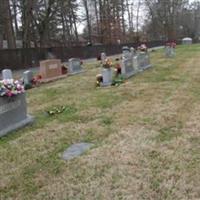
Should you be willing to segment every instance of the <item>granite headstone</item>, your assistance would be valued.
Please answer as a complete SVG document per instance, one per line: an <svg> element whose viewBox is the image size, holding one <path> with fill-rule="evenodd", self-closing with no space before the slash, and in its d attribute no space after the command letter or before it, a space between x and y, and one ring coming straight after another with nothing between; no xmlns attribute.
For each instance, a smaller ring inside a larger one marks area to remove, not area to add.
<svg viewBox="0 0 200 200"><path fill-rule="evenodd" d="M68 70L69 74L74 75L72 74L77 74L83 72L83 70L81 64L81 60L77 58L72 58L70 59L69 60L69 66Z"/></svg>
<svg viewBox="0 0 200 200"><path fill-rule="evenodd" d="M42 79L50 79L58 77L62 75L62 73L61 60L57 59L48 59L50 60L45 60L40 62L40 74L42 77Z"/></svg>
<svg viewBox="0 0 200 200"><path fill-rule="evenodd" d="M130 56L126 58L123 58L122 61L122 66L121 71L122 75L124 78L128 78L134 75L136 72L133 66L133 58L134 57Z"/></svg>
<svg viewBox="0 0 200 200"><path fill-rule="evenodd" d="M24 85L31 85L32 84L33 76L33 72L29 70L24 72L23 73L23 77Z"/></svg>
<svg viewBox="0 0 200 200"><path fill-rule="evenodd" d="M102 71L102 75L103 83L102 81L101 86L110 86L112 83L112 70L110 68L106 69L107 68L103 68Z"/></svg>
<svg viewBox="0 0 200 200"><path fill-rule="evenodd" d="M0 137L5 135L10 132L15 130L28 124L32 122L33 120L33 118L31 116L27 115L27 107L25 94L19 94L19 95L11 97L12 98L4 97L0 97Z"/></svg>

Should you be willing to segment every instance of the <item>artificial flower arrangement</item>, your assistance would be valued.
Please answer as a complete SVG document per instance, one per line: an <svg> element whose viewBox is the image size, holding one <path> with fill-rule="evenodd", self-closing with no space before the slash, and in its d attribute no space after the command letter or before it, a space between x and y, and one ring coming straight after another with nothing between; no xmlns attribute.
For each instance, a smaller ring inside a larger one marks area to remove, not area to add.
<svg viewBox="0 0 200 200"><path fill-rule="evenodd" d="M105 62L106 63L103 63L102 67L108 69L113 67L113 64L110 59L106 59Z"/></svg>
<svg viewBox="0 0 200 200"><path fill-rule="evenodd" d="M176 48L176 43L174 42L168 42L167 44L166 42L166 47Z"/></svg>
<svg viewBox="0 0 200 200"><path fill-rule="evenodd" d="M115 67L114 65L115 69L115 77L113 77L112 84L112 86L118 86L123 83L125 82L125 81L122 75L121 74L121 67L119 63L116 63ZM102 74L98 74L96 77L96 87L100 87L102 82L103 82L103 79Z"/></svg>
<svg viewBox="0 0 200 200"><path fill-rule="evenodd" d="M145 44L141 44L138 48L138 50L143 52L147 52L148 49L146 45Z"/></svg>
<svg viewBox="0 0 200 200"><path fill-rule="evenodd" d="M42 76L40 75L38 75L34 77L33 78L29 84L24 84L25 91L26 90L27 90L35 87L39 85L42 78Z"/></svg>
<svg viewBox="0 0 200 200"><path fill-rule="evenodd" d="M21 94L25 92L24 87L18 80L8 79L6 80L4 80L0 81L0 97L5 97L3 96L10 97L15 96L19 94Z"/></svg>

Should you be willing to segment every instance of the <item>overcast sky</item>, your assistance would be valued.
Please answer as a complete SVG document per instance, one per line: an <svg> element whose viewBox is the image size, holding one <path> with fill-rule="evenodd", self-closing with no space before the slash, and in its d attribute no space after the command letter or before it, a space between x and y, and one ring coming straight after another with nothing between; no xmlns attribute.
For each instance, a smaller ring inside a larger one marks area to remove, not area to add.
<svg viewBox="0 0 200 200"><path fill-rule="evenodd" d="M86 23L82 23L84 22L78 24L78 31L79 33L83 33L83 30L86 25ZM200 2L200 0L189 0L189 3L196 2L194 1ZM84 12L81 8L79 12ZM81 0L78 1L80 2ZM142 11L141 10L141 12L142 12Z"/></svg>

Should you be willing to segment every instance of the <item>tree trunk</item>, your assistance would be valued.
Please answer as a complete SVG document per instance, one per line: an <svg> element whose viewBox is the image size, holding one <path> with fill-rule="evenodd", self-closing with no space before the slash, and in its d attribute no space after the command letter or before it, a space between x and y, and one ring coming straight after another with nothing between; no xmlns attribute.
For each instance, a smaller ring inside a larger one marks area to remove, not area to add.
<svg viewBox="0 0 200 200"><path fill-rule="evenodd" d="M88 37L89 43L92 43L91 29L91 25L89 13L88 2L88 0L83 0L84 8L86 13L86 17L88 32Z"/></svg>
<svg viewBox="0 0 200 200"><path fill-rule="evenodd" d="M5 35L8 43L8 48L15 49L16 47L15 35L14 32L12 23L12 19L10 7L10 3L9 0L2 0L3 12L4 10L3 15L3 19Z"/></svg>

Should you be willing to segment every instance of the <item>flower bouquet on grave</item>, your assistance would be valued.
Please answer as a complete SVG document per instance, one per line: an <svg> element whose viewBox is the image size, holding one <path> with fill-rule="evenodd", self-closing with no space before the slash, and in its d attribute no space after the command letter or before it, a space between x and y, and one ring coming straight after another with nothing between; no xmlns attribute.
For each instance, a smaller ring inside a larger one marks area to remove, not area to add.
<svg viewBox="0 0 200 200"><path fill-rule="evenodd" d="M25 87L25 91L26 90L36 87L40 84L40 79L41 81L42 77L41 75L37 75L36 77L35 75L29 84L25 84L24 89Z"/></svg>
<svg viewBox="0 0 200 200"><path fill-rule="evenodd" d="M105 62L106 63L103 63L102 67L106 69L109 69L113 67L113 64L110 59L106 59Z"/></svg>
<svg viewBox="0 0 200 200"><path fill-rule="evenodd" d="M175 50L176 46L176 43L174 42L167 42L165 46L168 47L174 48Z"/></svg>
<svg viewBox="0 0 200 200"><path fill-rule="evenodd" d="M118 75L120 76L115 77L112 82L113 87L114 86L118 86L124 83L125 83L125 79L122 75Z"/></svg>
<svg viewBox="0 0 200 200"><path fill-rule="evenodd" d="M98 74L97 76L96 74L96 87L100 87L101 83L103 82L103 78L102 74Z"/></svg>
<svg viewBox="0 0 200 200"><path fill-rule="evenodd" d="M15 96L19 94L21 94L25 92L23 84L21 83L17 80L9 79L4 80L0 81L0 97L10 97Z"/></svg>
<svg viewBox="0 0 200 200"><path fill-rule="evenodd" d="M147 52L148 48L147 48L146 44L141 44L137 49L142 52Z"/></svg>

